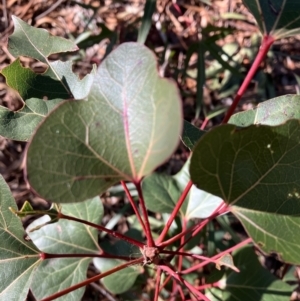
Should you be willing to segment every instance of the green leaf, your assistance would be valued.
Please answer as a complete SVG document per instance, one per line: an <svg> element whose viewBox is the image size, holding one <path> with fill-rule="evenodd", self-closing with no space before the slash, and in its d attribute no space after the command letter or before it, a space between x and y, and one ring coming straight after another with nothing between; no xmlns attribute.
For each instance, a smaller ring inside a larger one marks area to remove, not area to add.
<svg viewBox="0 0 300 301"><path fill-rule="evenodd" d="M194 184L191 189L189 197L187 202L186 217L187 219L198 218L206 218L210 216L222 203L222 199L212 194L208 193L205 191L198 189Z"/></svg>
<svg viewBox="0 0 300 301"><path fill-rule="evenodd" d="M188 183L190 179L189 170L189 160L176 175L172 176L156 173L154 173L144 179L142 185L145 203L147 208L153 212L168 213L172 212L180 197L180 196ZM179 212L183 216L188 219L197 218L204 218L209 217L222 202L222 199L197 188L193 185L190 192L187 197Z"/></svg>
<svg viewBox="0 0 300 301"><path fill-rule="evenodd" d="M154 11L155 13L156 5L156 0L147 0L145 4L143 17L142 18L142 22L140 28L139 26L138 35L137 41L144 44L146 40L148 35L151 28L152 22L152 18Z"/></svg>
<svg viewBox="0 0 300 301"><path fill-rule="evenodd" d="M27 141L32 135L34 131L37 126L44 118L56 105L62 101L61 99L55 99L46 101L39 99L33 98L27 100L24 106L20 111L14 112L4 107L0 106L0 135L9 139L21 141Z"/></svg>
<svg viewBox="0 0 300 301"><path fill-rule="evenodd" d="M235 114L230 118L229 123L237 126L244 127L254 124L274 125L278 125L288 120L293 118L300 119L300 95L284 95L269 100L259 104L256 108Z"/></svg>
<svg viewBox="0 0 300 301"><path fill-rule="evenodd" d="M195 148L192 156L190 169L191 177L196 186L217 195L229 204L245 208L268 212L275 212L279 214L300 214L300 200L298 190L300 193L300 178L298 174L300 170L300 161L296 160L300 147L299 141L300 133L299 120L291 120L282 125L274 127L259 125L254 125L244 129L239 129L231 125L225 125L217 127L206 134L199 142Z"/></svg>
<svg viewBox="0 0 300 301"><path fill-rule="evenodd" d="M109 55L102 63L99 68L94 82L86 101L67 101L51 112L36 132L28 149L27 162L28 179L34 190L45 198L57 202L77 202L101 193L118 181L123 180L135 182L140 181L142 177L150 173L172 154L178 143L182 122L180 99L176 85L171 81L160 78L157 72L155 60L152 53L142 45L134 43L124 43ZM166 116L171 116L166 124Z"/></svg>
<svg viewBox="0 0 300 301"><path fill-rule="evenodd" d="M48 58L51 54L62 52L78 50L78 48L73 42L60 37L51 36L46 30L32 27L16 17L13 17L15 28L14 33L9 37L8 46L9 51L15 56L27 56L38 60L46 64L48 68L46 72L42 74L36 74L31 70L27 68L23 68L18 60L7 67L3 69L3 73L9 86L18 91L24 100L34 97L39 98L47 97L47 99L60 98L66 99L69 98L82 99L87 96L93 81L94 73L86 75L83 79L79 79L77 75L72 72L72 61L64 62L58 61L50 62Z"/></svg>
<svg viewBox="0 0 300 301"><path fill-rule="evenodd" d="M141 271L139 267L130 266L113 274L106 277L102 279L103 284L111 293L116 294L120 294L125 292L131 288L134 284L137 278ZM125 262L121 260L98 258L94 258L93 262L97 269L103 272L107 271Z"/></svg>
<svg viewBox="0 0 300 301"><path fill-rule="evenodd" d="M273 1L259 0L254 1L252 0L243 0L243 2L248 8L253 15L257 22L260 30L263 35L269 35L277 39L284 38L295 35L300 33L300 1L286 0L287 1L279 0L271 0Z"/></svg>
<svg viewBox="0 0 300 301"><path fill-rule="evenodd" d="M181 194L181 191L175 179L171 176L165 174L153 173L145 178L142 183L142 186L144 198L147 209L154 212L167 213L171 213ZM181 214L185 214L181 210Z"/></svg>
<svg viewBox="0 0 300 301"><path fill-rule="evenodd" d="M0 300L7 300L22 301L26 299L35 269L40 262L39 251L32 243L25 240L24 237L26 234L19 218L11 212L9 208L14 210L18 210L10 191L2 176L0 176L0 257Z"/></svg>
<svg viewBox="0 0 300 301"><path fill-rule="evenodd" d="M298 235L300 228L300 217L296 216L279 215L241 208L241 207L234 206L231 211L237 216L244 226L248 233L255 241L259 247L269 254L277 254L279 260L295 264L299 264L300 260L299 256L300 250L299 239Z"/></svg>
<svg viewBox="0 0 300 301"><path fill-rule="evenodd" d="M82 99L87 96L91 87L93 80L93 73L86 75L81 81L78 77L72 70L72 61L65 62L57 61L49 63L49 68L44 74L38 74L32 71L31 69L22 67L19 58L11 64L3 69L1 73L5 76L7 85L18 92L23 100L26 100L30 98L51 99L57 98L66 99L73 98L78 99Z"/></svg>
<svg viewBox="0 0 300 301"><path fill-rule="evenodd" d="M288 244L271 244L269 239L262 239L266 231L276 239L279 232L283 231L292 235L298 231L298 225L292 222L280 224L279 219L284 217L287 219L300 213L300 161L298 160L300 148L300 133L299 120L291 120L280 126L273 127L262 125L254 125L241 130L231 125L219 126L203 136L195 148L192 156L190 170L192 179L197 187L220 197L226 202L234 207L233 211L237 213L237 217L241 219L241 212L245 210L256 211L244 225L251 236L257 243L263 241L262 246L264 250L272 250L280 254L283 259L289 262L300 263L300 255L297 259L291 253ZM270 213L274 222L274 226L269 226L265 229L259 226L261 222L267 225L270 219ZM250 231L250 227L254 227L257 232L253 237L254 230Z"/></svg>
<svg viewBox="0 0 300 301"><path fill-rule="evenodd" d="M59 37L55 37L45 30L32 27L25 22L15 16L12 16L13 21L14 25L14 30L13 34L9 37L8 44L8 49L11 54L16 57L21 56L25 56L30 57L45 63L49 63L47 59L49 55L63 52L74 51L78 50L78 48L72 41Z"/></svg>
<svg viewBox="0 0 300 301"><path fill-rule="evenodd" d="M31 287L31 290L35 297L39 300L58 292L75 284L79 283L87 278L86 275L88 267L90 263L91 259L87 258L69 258L59 259L55 258L56 259L47 260L43 261L35 273ZM83 293L84 295L85 288L81 288L71 292L59 298L54 299L60 301L76 301L81 300Z"/></svg>
<svg viewBox="0 0 300 301"><path fill-rule="evenodd" d="M32 240L43 252L55 254L95 254L99 254L100 250L98 243L98 233L96 229L77 222L61 219L58 223L46 225L38 230L30 232L31 229L50 220L50 216L44 216L30 224L27 230L28 234ZM91 259L89 258L57 258L55 259L46 259L43 263L35 272L34 280L31 286L32 292L38 300L42 299L86 279L86 272ZM103 215L103 207L99 196L82 203L70 204L66 204L62 206L62 213L89 221L93 223L99 224ZM84 287L58 299L59 300L79 300L82 296L84 292ZM43 279L43 284L42 286L39 279Z"/></svg>
<svg viewBox="0 0 300 301"><path fill-rule="evenodd" d="M187 197L181 210L185 212L185 219L200 218L206 218L210 216L222 202L222 199L204 191L199 189L194 185L193 185ZM180 171L174 177L178 184L181 189L181 194L190 180L189 168L190 164L190 160L188 160Z"/></svg>
<svg viewBox="0 0 300 301"><path fill-rule="evenodd" d="M191 150L192 150L196 143L206 132L199 129L190 123L185 120L184 121L184 125L183 132L181 136L182 141L185 145L187 147Z"/></svg>
<svg viewBox="0 0 300 301"><path fill-rule="evenodd" d="M219 282L224 283L222 291L214 289L205 295L212 300L234 301L239 300L255 301L259 300L270 301L276 300L277 301L285 301L289 299L293 290L292 287L276 277L267 270L261 266L251 246L247 246L235 252L233 257L235 266L239 268L240 274L230 270L225 277ZM214 294L218 295L220 299L218 299L212 296Z"/></svg>
<svg viewBox="0 0 300 301"><path fill-rule="evenodd" d="M25 100L29 98L38 98L42 99L45 98L50 99L59 98L66 99L72 97L67 92L62 84L58 81L48 76L42 76L44 75L34 73L31 69L22 67L19 58L11 64L3 69L1 73L3 74L6 79L6 82L8 86L15 90L20 94L21 98Z"/></svg>

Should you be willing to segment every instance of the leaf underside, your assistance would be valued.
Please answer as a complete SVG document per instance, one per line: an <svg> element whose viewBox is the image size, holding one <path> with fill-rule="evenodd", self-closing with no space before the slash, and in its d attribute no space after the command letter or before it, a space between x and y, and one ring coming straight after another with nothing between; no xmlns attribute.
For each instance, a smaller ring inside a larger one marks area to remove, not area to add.
<svg viewBox="0 0 300 301"><path fill-rule="evenodd" d="M178 91L173 82L159 77L156 67L156 63L152 53L144 46L134 43L125 43L120 46L105 59L99 68L93 85L86 101L66 102L50 113L35 134L28 150L27 163L27 172L29 181L34 190L46 199L58 202L74 202L83 200L101 193L118 181L125 180L136 182L162 164L173 152L179 141L179 137L182 125L181 105Z"/></svg>

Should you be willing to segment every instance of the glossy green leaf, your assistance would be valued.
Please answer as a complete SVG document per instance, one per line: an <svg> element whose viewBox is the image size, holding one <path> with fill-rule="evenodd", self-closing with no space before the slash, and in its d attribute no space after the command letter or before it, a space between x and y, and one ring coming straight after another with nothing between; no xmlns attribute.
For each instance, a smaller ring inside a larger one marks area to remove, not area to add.
<svg viewBox="0 0 300 301"><path fill-rule="evenodd" d="M299 120L291 120L280 126L273 127L262 125L254 125L244 129L239 129L231 125L223 125L212 130L201 139L195 148L192 156L190 170L192 179L197 187L220 197L226 202L240 208L237 210L251 210L257 213L252 215L248 223L244 223L246 229L257 243L263 241L262 247L266 250L272 250L280 254L284 260L295 263L300 261L300 255L296 258L290 255L290 247L285 244L270 244L270 240L263 239L266 229L258 226L261 222L267 222L271 213L274 220L284 217L288 220L290 216L294 216L300 213L300 162L299 158L300 146L300 133ZM298 231L298 225L294 223L282 224L275 222L279 228L269 227L270 234L276 239L279 229L292 235ZM252 230L250 233L250 223L257 233L254 238Z"/></svg>
<svg viewBox="0 0 300 301"><path fill-rule="evenodd" d="M243 2L248 8L255 18L260 30L263 35L268 35L272 36L276 39L284 38L295 35L300 33L300 2L296 0L257 0L255 1L251 0L243 0Z"/></svg>
<svg viewBox="0 0 300 301"><path fill-rule="evenodd" d="M100 194L119 180L138 181L144 176L151 172L172 154L178 143L182 122L180 99L176 85L171 81L160 78L157 72L155 60L152 53L142 45L134 43L124 43L109 55L102 63L99 68L93 85L86 101L72 101L66 102L51 112L39 128L34 136L28 149L27 162L28 179L34 190L48 200L59 202L76 202ZM172 116L167 121L165 116Z"/></svg>
<svg viewBox="0 0 300 301"><path fill-rule="evenodd" d="M39 251L32 243L25 240L24 238L26 235L21 222L19 218L11 212L9 208L14 210L18 210L10 191L2 176L0 176L0 280L0 300L7 300L22 301L26 299L35 269L40 262Z"/></svg>
<svg viewBox="0 0 300 301"><path fill-rule="evenodd" d="M228 123L233 124L237 126L244 127L254 124L274 125L278 125L288 120L293 118L300 119L300 95L283 95L285 96L280 96L261 103L254 109L242 112L236 114L231 117Z"/></svg>
<svg viewBox="0 0 300 301"><path fill-rule="evenodd" d="M32 135L34 131L37 126L44 118L56 105L62 101L61 99L55 99L46 101L39 99L33 98L27 100L23 108L16 112L10 110L4 107L0 106L0 135L9 139L21 141L27 141Z"/></svg>
<svg viewBox="0 0 300 301"><path fill-rule="evenodd" d="M220 282L223 290L214 289L205 295L210 298L210 300L214 301L218 300L227 301L245 300L250 301L264 300L265 301L284 301L289 300L293 289L290 285L277 278L267 270L263 268L257 258L257 256L250 245L235 252L233 257L235 265L240 271L240 274L229 270L225 276ZM219 296L219 299L213 296Z"/></svg>
<svg viewBox="0 0 300 301"><path fill-rule="evenodd" d="M185 145L187 147L191 150L192 150L196 143L206 132L199 129L190 123L185 120L184 119L184 123L183 132L181 136L182 141Z"/></svg>
<svg viewBox="0 0 300 301"><path fill-rule="evenodd" d="M15 16L12 16L13 21L14 25L14 30L13 34L9 38L8 45L9 45L8 49L11 54L16 57L21 56L27 56L35 59L45 63L48 63L47 57L53 54L64 52L75 51L79 49L72 41L59 37L52 36L49 32L43 29L34 28Z"/></svg>
<svg viewBox="0 0 300 301"><path fill-rule="evenodd" d="M80 254L99 254L100 250L98 243L98 233L96 229L90 227L80 223L63 219L56 223L47 225L32 232L28 232L33 228L50 220L50 216L43 216L32 223L27 230L29 235L32 240L43 252L55 254ZM46 259L43 263L35 272L34 280L31 286L32 292L38 300L46 297L86 279L86 272L91 259L89 258L59 258L57 259ZM81 203L71 204L66 204L62 206L62 213L99 224L103 215L103 207L99 196L95 198ZM72 293L58 299L66 301L79 300L84 292L83 288L72 292ZM42 285L40 279L44 279Z"/></svg>
<svg viewBox="0 0 300 301"><path fill-rule="evenodd" d="M138 276L141 272L141 269L137 266L131 266L126 268L104 278L102 280L103 285L105 286L107 290L114 294L120 294L125 292L131 288L134 284ZM124 261L112 259L96 258L93 261L96 268L102 272L104 272L124 263Z"/></svg>

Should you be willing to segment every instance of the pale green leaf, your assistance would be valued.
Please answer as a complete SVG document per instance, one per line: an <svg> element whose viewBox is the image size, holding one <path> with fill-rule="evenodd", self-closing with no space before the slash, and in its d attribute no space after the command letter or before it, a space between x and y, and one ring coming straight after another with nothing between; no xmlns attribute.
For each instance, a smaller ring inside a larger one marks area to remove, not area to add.
<svg viewBox="0 0 300 301"><path fill-rule="evenodd" d="M152 53L142 45L134 43L125 43L120 46L103 61L99 68L93 85L86 101L72 101L66 102L50 113L37 131L28 149L27 163L28 179L32 187L46 199L58 202L74 202L83 200L101 193L120 180L139 181L167 159L172 154L178 143L182 125L181 106L177 87L173 82L160 78L157 72L155 60ZM166 123L166 115L170 117Z"/></svg>
<svg viewBox="0 0 300 301"><path fill-rule="evenodd" d="M138 276L141 272L141 269L137 266L130 266L113 274L106 277L101 280L106 289L115 294L120 294L125 292L129 290L134 284ZM124 261L112 259L96 258L93 261L96 268L102 272L104 272L124 263Z"/></svg>
<svg viewBox="0 0 300 301"><path fill-rule="evenodd" d="M0 300L6 300L23 301L26 299L35 269L40 262L39 251L32 243L25 240L26 234L19 218L11 212L9 208L16 210L18 209L9 189L1 175L0 178L0 280Z"/></svg>
<svg viewBox="0 0 300 301"><path fill-rule="evenodd" d="M248 126L252 124L278 125L288 120L293 118L300 119L300 95L283 95L285 96L280 96L261 103L255 108L247 111L241 112L236 114L231 117L228 123L233 124L237 126L244 127Z"/></svg>
<svg viewBox="0 0 300 301"><path fill-rule="evenodd" d="M56 223L47 225L32 232L28 232L33 228L50 220L50 216L43 216L32 223L27 230L29 235L32 240L43 252L55 254L95 254L99 254L100 250L98 243L98 233L96 229L80 223L63 219ZM89 258L56 258L54 259L46 259L40 267L36 270L33 282L31 288L34 295L39 300L80 282L86 279L86 272L91 259ZM93 199L80 203L62 205L62 213L99 224L103 215L103 207L99 196ZM58 299L66 301L79 300L84 292L84 287ZM44 279L42 286L39 279Z"/></svg>
<svg viewBox="0 0 300 301"><path fill-rule="evenodd" d="M27 141L32 135L34 131L37 126L44 118L56 105L62 101L61 99L56 99L45 101L41 99L32 98L27 100L23 108L15 112L8 109L4 107L0 106L0 135L9 139L21 141Z"/></svg>

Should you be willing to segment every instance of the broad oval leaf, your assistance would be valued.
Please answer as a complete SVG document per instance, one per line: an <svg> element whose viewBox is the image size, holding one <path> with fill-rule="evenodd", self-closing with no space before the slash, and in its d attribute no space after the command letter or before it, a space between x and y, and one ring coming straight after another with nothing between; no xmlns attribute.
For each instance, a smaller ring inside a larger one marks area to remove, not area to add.
<svg viewBox="0 0 300 301"><path fill-rule="evenodd" d="M290 119L300 119L300 95L283 95L285 96L280 96L261 103L255 108L251 110L240 112L236 114L231 117L228 123L238 126L242 127L246 127L252 124L277 125L281 124L285 122Z"/></svg>
<svg viewBox="0 0 300 301"><path fill-rule="evenodd" d="M243 2L248 8L254 16L258 24L259 28L263 35L269 35L277 39L283 38L295 35L300 33L300 2L292 0L250 0L243 0Z"/></svg>
<svg viewBox="0 0 300 301"><path fill-rule="evenodd" d="M148 174L165 161L173 152L178 143L182 125L182 114L179 94L176 85L170 81L159 77L156 67L156 63L152 53L142 45L134 43L125 43L120 46L105 59L99 68L90 92L86 101L67 101L51 112L38 129L32 140L28 149L27 160L27 173L29 182L35 191L48 200L59 202L74 202L83 200L101 193L120 180L126 180L134 182L140 181L142 177Z"/></svg>
<svg viewBox="0 0 300 301"><path fill-rule="evenodd" d="M56 223L47 225L28 234L32 240L43 252L55 254L99 254L100 250L97 241L97 237L98 233L96 229L77 222L61 219ZM86 273L88 266L92 258L57 258L44 260L42 264L36 269L31 289L36 298L40 300L55 293L78 283L86 279ZM62 205L62 213L89 221L93 223L99 224L103 215L103 207L99 197L80 203ZM84 292L84 287L70 293L57 300L71 301L80 299ZM45 222L50 220L50 216L44 216L34 221L28 228L27 231ZM43 279L43 284L40 283L39 279Z"/></svg>
<svg viewBox="0 0 300 301"><path fill-rule="evenodd" d="M242 222L249 233L256 243L260 243L265 250L272 250L279 253L282 258L287 261L300 262L300 255L297 259L290 250L290 245L282 243L273 243L280 240L279 231L297 233L299 225L291 220L291 216L299 215L300 211L300 161L299 157L300 147L300 120L291 120L282 125L274 127L262 125L254 125L244 129L238 129L230 124L218 127L203 136L195 148L192 156L190 169L192 181L200 188L221 197L224 201L233 206L233 211ZM271 215L274 220L272 226L264 223L269 221ZM247 220L248 210L254 212ZM284 218L286 222L278 222ZM273 236L273 239L268 239L268 236ZM242 211L246 213L242 217ZM266 235L269 231L271 235Z"/></svg>
<svg viewBox="0 0 300 301"><path fill-rule="evenodd" d="M225 125L217 127L203 136L195 148L192 156L190 170L192 180L199 188L214 194L220 197L229 204L245 208L267 212L275 212L279 214L300 214L300 160L298 155L300 150L300 120L291 120L280 126L273 127L262 125L254 125L244 129L239 129L232 125Z"/></svg>
<svg viewBox="0 0 300 301"><path fill-rule="evenodd" d="M26 299L35 269L40 262L39 251L32 243L25 240L26 233L24 230L20 219L9 210L10 206L14 210L18 210L10 191L2 176L0 176L0 280L0 300L7 300L22 301Z"/></svg>

